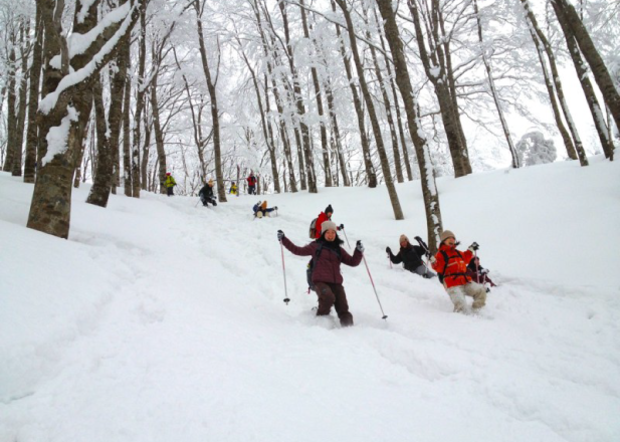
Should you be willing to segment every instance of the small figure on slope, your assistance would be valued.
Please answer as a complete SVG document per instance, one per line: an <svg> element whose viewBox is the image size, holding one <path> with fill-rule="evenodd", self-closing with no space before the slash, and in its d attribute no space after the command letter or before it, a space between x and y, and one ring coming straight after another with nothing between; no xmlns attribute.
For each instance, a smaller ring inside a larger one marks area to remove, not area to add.
<svg viewBox="0 0 620 442"><path fill-rule="evenodd" d="M257 180L252 171L246 180L247 180L248 184L248 194L252 195L252 194L256 195L256 186Z"/></svg>
<svg viewBox="0 0 620 442"><path fill-rule="evenodd" d="M265 216L269 216L268 214L278 209L277 206L270 208L266 207L268 206L267 201L262 201L264 202L259 201L258 203L253 206L253 208L254 216L258 218L262 218Z"/></svg>
<svg viewBox="0 0 620 442"><path fill-rule="evenodd" d="M229 194L236 195L238 194L238 188L235 182L233 181L231 184L230 191L229 189Z"/></svg>
<svg viewBox="0 0 620 442"><path fill-rule="evenodd" d="M486 299L486 292L483 286L475 282L467 274L467 265L474 256L474 252L479 248L478 244L474 242L464 253L456 249L458 244L453 233L448 230L441 232L440 239L441 242L437 254L431 258L432 267L438 272L440 282L442 282L454 305L454 312L466 312L470 309L467 305L465 296L473 297L474 300L472 306L473 311L477 312L485 305Z"/></svg>
<svg viewBox="0 0 620 442"><path fill-rule="evenodd" d="M203 206L208 207L209 203L215 206L217 205L215 196L213 190L214 182L211 178L206 185L200 190L199 195L202 202Z"/></svg>
<svg viewBox="0 0 620 442"><path fill-rule="evenodd" d="M164 182L164 187L166 188L167 192L167 196L173 196L173 189L177 184L169 171L167 174L166 172L166 178Z"/></svg>
<svg viewBox="0 0 620 442"><path fill-rule="evenodd" d="M318 304L317 316L329 315L332 306L334 306L340 320L340 324L344 327L353 325L353 317L350 313L345 290L343 286L343 279L340 269L341 263L354 267L360 264L363 256L364 248L361 241L357 242L353 256L349 255L340 245L344 243L336 234L337 225L330 221L324 221L322 225L321 236L316 240L303 247L296 246L286 237L282 231L278 230L278 240L292 253L299 256L313 256L313 267L311 279L318 297Z"/></svg>
<svg viewBox="0 0 620 442"><path fill-rule="evenodd" d="M420 275L425 278L431 278L436 276L435 272L430 271L424 263L422 258L428 253L428 249L420 237L415 237L419 244L420 245L413 246L409 241L408 237L404 234L399 237L400 249L397 255L393 255L390 247L385 248L392 263L397 264L402 262L405 269L413 273Z"/></svg>
<svg viewBox="0 0 620 442"><path fill-rule="evenodd" d="M476 256L473 257L469 263L467 267L467 274L474 282L485 285L487 283L489 283L491 287L495 287L496 285L488 276L489 270L481 266L479 258ZM490 290L487 286L486 293L490 292Z"/></svg>
<svg viewBox="0 0 620 442"><path fill-rule="evenodd" d="M310 226L310 237L319 239L322 235L322 223L326 221L330 221L333 214L333 209L330 203L325 210L326 211L321 212L315 220L313 220ZM344 229L344 225L342 224L337 227L337 231ZM314 231L314 237L312 235Z"/></svg>

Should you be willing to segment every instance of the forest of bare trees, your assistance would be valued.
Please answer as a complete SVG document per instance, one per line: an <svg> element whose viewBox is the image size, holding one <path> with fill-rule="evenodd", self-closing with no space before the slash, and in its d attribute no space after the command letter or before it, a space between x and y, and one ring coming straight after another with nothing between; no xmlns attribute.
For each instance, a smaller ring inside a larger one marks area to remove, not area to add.
<svg viewBox="0 0 620 442"><path fill-rule="evenodd" d="M434 180L441 176L461 177L490 168L522 167L515 145L533 129L556 141L561 157L587 168L591 156L601 153L610 162L620 141L620 0L234 0L223 2L208 0L25 0L20 2L0 0L0 162L2 170L35 185L27 226L63 238L69 237L72 188L89 183L88 202L105 208L111 192L138 199L142 192L162 192L166 172L172 173L178 183L177 194L193 196L208 179L216 181L219 201L226 202L228 186L253 172L259 177L259 192L321 192L321 186L384 186L396 219L403 219L403 207L417 203L426 212L429 244L433 250L442 227L440 197ZM423 204L399 196L397 182L422 187Z"/></svg>

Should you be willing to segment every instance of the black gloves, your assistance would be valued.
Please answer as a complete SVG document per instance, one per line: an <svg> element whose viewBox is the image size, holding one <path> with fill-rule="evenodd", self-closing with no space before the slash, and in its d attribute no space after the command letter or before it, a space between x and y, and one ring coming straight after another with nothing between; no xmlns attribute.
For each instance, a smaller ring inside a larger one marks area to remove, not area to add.
<svg viewBox="0 0 620 442"><path fill-rule="evenodd" d="M356 244L356 249L362 253L363 253L365 249L361 241L362 240L358 240Z"/></svg>
<svg viewBox="0 0 620 442"><path fill-rule="evenodd" d="M278 230L277 233L277 235L278 241L282 241L282 240L285 236L284 232L282 230Z"/></svg>
<svg viewBox="0 0 620 442"><path fill-rule="evenodd" d="M392 254L392 252L390 248L391 247L386 247L386 249L385 249L387 254L390 255Z"/></svg>
<svg viewBox="0 0 620 442"><path fill-rule="evenodd" d="M479 244L477 242L473 242L467 249L473 252L477 251L479 248Z"/></svg>
<svg viewBox="0 0 620 442"><path fill-rule="evenodd" d="M342 230L344 229L344 225L342 224L340 224L339 229Z"/></svg>

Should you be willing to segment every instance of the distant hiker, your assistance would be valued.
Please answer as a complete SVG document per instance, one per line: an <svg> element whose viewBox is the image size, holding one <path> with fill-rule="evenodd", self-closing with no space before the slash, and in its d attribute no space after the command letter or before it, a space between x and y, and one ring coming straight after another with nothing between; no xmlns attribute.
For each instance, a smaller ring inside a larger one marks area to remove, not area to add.
<svg viewBox="0 0 620 442"><path fill-rule="evenodd" d="M256 192L256 186L257 180L253 173L251 172L247 179L246 179L248 183L248 192L250 195L254 194L255 196Z"/></svg>
<svg viewBox="0 0 620 442"><path fill-rule="evenodd" d="M360 264L364 248L360 240L358 241L353 256L349 255L345 249L341 247L342 241L337 235L337 225L330 221L324 221L322 225L321 236L316 240L303 247L295 246L280 229L277 236L284 246L296 256L313 256L313 267L311 279L318 297L319 306L316 315L321 316L329 315L333 305L340 320L340 324L344 327L353 325L353 317L350 313L340 268L341 263L354 267Z"/></svg>
<svg viewBox="0 0 620 442"><path fill-rule="evenodd" d="M453 233L448 230L444 230L440 236L440 246L436 255L431 258L432 266L438 273L440 281L442 282L454 305L454 312L464 312L468 310L465 296L473 297L474 300L472 306L474 312L478 311L485 305L486 297L486 292L483 286L477 283L472 281L471 277L467 275L467 265L474 256L474 252L479 248L478 244L474 242L470 246L467 251L463 252L456 249L458 244Z"/></svg>
<svg viewBox="0 0 620 442"><path fill-rule="evenodd" d="M467 267L467 274L474 282L485 285L483 284L489 283L491 287L495 287L496 285L488 276L489 270L481 266L479 258L476 256L472 258ZM486 287L486 291L487 293L491 290Z"/></svg>
<svg viewBox="0 0 620 442"><path fill-rule="evenodd" d="M231 184L230 191L229 189L229 194L236 195L237 195L238 191L238 188L235 182L233 181Z"/></svg>
<svg viewBox="0 0 620 442"><path fill-rule="evenodd" d="M167 174L166 172L166 178L164 182L164 187L166 188L168 197L169 196L173 196L173 189L177 184L169 171Z"/></svg>
<svg viewBox="0 0 620 442"><path fill-rule="evenodd" d="M206 185L200 190L199 195L202 202L203 206L208 207L209 202L212 206L217 206L216 198L213 191L214 182L211 178Z"/></svg>
<svg viewBox="0 0 620 442"><path fill-rule="evenodd" d="M400 249L397 255L393 255L390 247L385 248L392 263L397 264L402 262L405 269L411 272L422 276L425 278L431 278L436 276L435 272L430 271L424 263L423 258L427 253L428 248L425 245L421 238L415 237L420 244L415 246L410 243L408 237L404 234L399 237Z"/></svg>
<svg viewBox="0 0 620 442"><path fill-rule="evenodd" d="M262 201L264 202L259 201L258 203L253 206L254 217L261 218L265 216L269 216L268 214L278 209L277 206L270 208L267 207L268 205L267 201Z"/></svg>
<svg viewBox="0 0 620 442"><path fill-rule="evenodd" d="M330 203L324 211L320 213L316 219L312 221L310 229L311 229L311 234L314 230L314 238L320 238L322 235L322 223L326 221L331 221L331 217L333 213L333 209ZM337 231L344 229L344 225L342 224L339 226L337 226Z"/></svg>

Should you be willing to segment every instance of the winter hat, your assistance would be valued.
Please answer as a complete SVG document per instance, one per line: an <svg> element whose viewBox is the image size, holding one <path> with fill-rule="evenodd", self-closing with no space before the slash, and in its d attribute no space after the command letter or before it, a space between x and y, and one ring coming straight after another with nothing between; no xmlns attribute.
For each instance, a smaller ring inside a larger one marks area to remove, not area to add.
<svg viewBox="0 0 620 442"><path fill-rule="evenodd" d="M214 183L213 179L210 179L208 182L208 183L211 187Z"/></svg>
<svg viewBox="0 0 620 442"><path fill-rule="evenodd" d="M172 174L169 172L165 174L168 176L169 176Z"/></svg>
<svg viewBox="0 0 620 442"><path fill-rule="evenodd" d="M409 241L408 237L404 234L402 234L399 239L399 243L402 243L404 241L409 242Z"/></svg>
<svg viewBox="0 0 620 442"><path fill-rule="evenodd" d="M325 214L329 213L333 213L333 209L331 205L332 204L328 205L324 212Z"/></svg>
<svg viewBox="0 0 620 442"><path fill-rule="evenodd" d="M448 230L444 230L440 235L440 243L442 243L447 239L450 237L454 238L455 240L455 236L453 232Z"/></svg>
<svg viewBox="0 0 620 442"><path fill-rule="evenodd" d="M330 221L324 221L321 225L321 234L325 233L328 230L332 230L337 231L337 226L334 222Z"/></svg>

